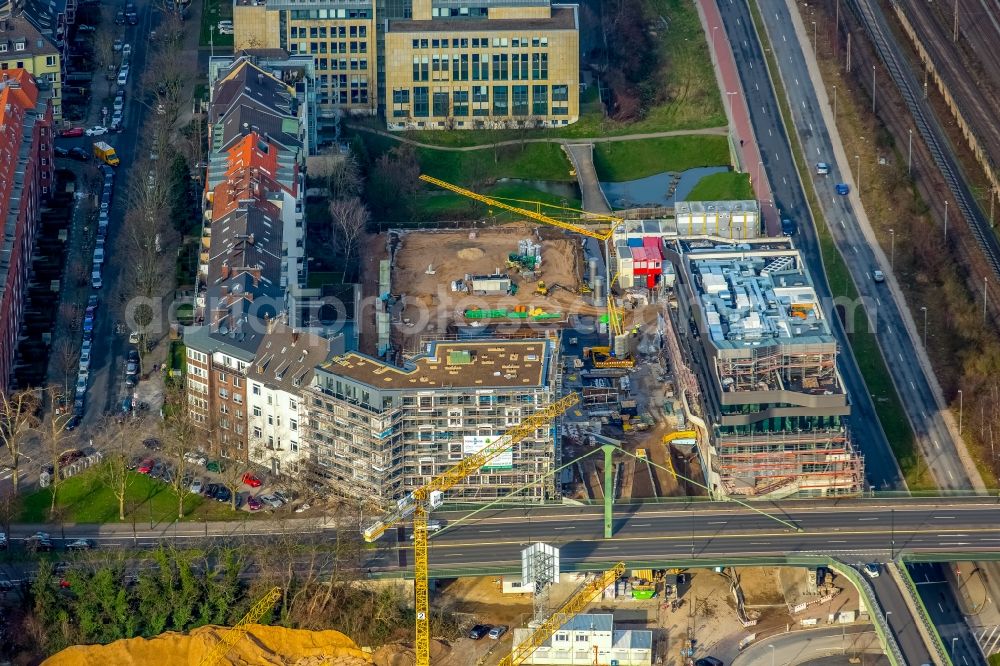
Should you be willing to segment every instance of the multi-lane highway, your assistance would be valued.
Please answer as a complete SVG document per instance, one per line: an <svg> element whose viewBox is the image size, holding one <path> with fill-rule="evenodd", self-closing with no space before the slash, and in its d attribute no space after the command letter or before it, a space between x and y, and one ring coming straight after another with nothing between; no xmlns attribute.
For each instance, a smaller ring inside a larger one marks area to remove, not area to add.
<svg viewBox="0 0 1000 666"><path fill-rule="evenodd" d="M916 357L920 342L908 313L901 304L903 299L894 288L891 269L867 225L856 213L858 184L853 180L848 161L839 143L832 140L828 124L831 120L824 93L817 94L808 66L809 61L801 46L802 27L796 32L795 20L785 0L760 0L761 13L778 68L777 74L783 82L794 124L806 158L810 164L821 161L831 164L831 174L814 179L817 197L832 235L852 275L859 294L877 323L876 335L920 446L941 487L951 489L972 487L946 419L937 388L920 363L909 361ZM969 631L953 632L963 626L958 606L949 593L944 602L931 606L932 616L939 625L953 628L944 635L947 642L956 637L964 647L955 659L975 663L982 661ZM850 197L839 196L835 190L835 183L850 182L855 188ZM890 275L888 283L875 283L873 273L877 268ZM871 472L873 442L862 444ZM798 176L790 169L788 174L780 176L797 186ZM746 13L736 21L749 19Z"/></svg>

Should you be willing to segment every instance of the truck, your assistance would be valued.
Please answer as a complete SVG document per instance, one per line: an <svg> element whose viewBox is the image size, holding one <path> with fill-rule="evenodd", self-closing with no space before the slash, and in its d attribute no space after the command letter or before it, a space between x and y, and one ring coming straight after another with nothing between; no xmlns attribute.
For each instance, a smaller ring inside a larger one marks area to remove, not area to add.
<svg viewBox="0 0 1000 666"><path fill-rule="evenodd" d="M108 143L103 141L93 143L93 152L95 157L109 166L115 167L119 165L120 161L113 147Z"/></svg>

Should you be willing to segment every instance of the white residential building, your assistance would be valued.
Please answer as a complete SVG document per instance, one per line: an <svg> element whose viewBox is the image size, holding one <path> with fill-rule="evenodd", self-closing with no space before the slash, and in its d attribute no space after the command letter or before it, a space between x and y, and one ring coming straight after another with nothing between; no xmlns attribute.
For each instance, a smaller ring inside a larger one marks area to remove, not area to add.
<svg viewBox="0 0 1000 666"><path fill-rule="evenodd" d="M568 665L591 666L595 663L623 666L651 666L653 659L652 632L648 630L615 630L612 613L579 614L566 623L529 657L522 663L540 665ZM514 646L519 645L529 637L532 630L527 628L516 628L514 632Z"/></svg>
<svg viewBox="0 0 1000 666"><path fill-rule="evenodd" d="M247 401L249 461L270 468L271 474L298 473L300 461L309 454L301 443L300 426L304 422L300 394L312 381L315 367L329 359L333 352L343 352L341 338L332 342L322 337L294 329L279 321L272 324L260 344L256 356L247 371Z"/></svg>

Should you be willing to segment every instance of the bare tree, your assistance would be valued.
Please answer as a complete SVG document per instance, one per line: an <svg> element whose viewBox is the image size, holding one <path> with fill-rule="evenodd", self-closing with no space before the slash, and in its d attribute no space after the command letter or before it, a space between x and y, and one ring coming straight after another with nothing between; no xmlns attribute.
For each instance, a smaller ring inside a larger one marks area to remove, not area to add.
<svg viewBox="0 0 1000 666"><path fill-rule="evenodd" d="M361 200L356 197L332 201L329 207L334 235L344 255L345 283L347 280L351 258L370 219L370 214Z"/></svg>
<svg viewBox="0 0 1000 666"><path fill-rule="evenodd" d="M135 474L129 469L130 461L138 449L139 430L134 425L125 421L119 422L113 419L107 419L102 428L102 438L105 443L103 451L105 456L101 464L100 472L103 480L118 501L119 507L119 520L124 521L126 498L136 478Z"/></svg>
<svg viewBox="0 0 1000 666"><path fill-rule="evenodd" d="M242 480L247 468L242 461L232 458L230 458L221 463L220 474L223 483L229 490L231 494L230 501L231 508L235 512L237 509L237 495L243 484Z"/></svg>
<svg viewBox="0 0 1000 666"><path fill-rule="evenodd" d="M5 534L9 535L11 530L11 524L20 517L22 506L22 502L21 497L13 488L9 488L0 493L0 524L3 528Z"/></svg>
<svg viewBox="0 0 1000 666"><path fill-rule="evenodd" d="M336 146L332 146L310 161L310 174L320 180L329 188L331 197L335 199L342 199L359 196L363 188L363 177L356 158L352 153L340 154Z"/></svg>
<svg viewBox="0 0 1000 666"><path fill-rule="evenodd" d="M113 21L115 9L108 5L101 5L100 10L100 22L93 34L93 43L95 62L99 71L103 72L107 79L111 80L111 71L109 67L115 64L116 56L113 45L117 35L118 31Z"/></svg>
<svg viewBox="0 0 1000 666"><path fill-rule="evenodd" d="M57 370L62 377L62 394L68 407L72 409L72 394L73 388L72 377L76 376L79 369L80 354L75 344L68 337L61 337L53 348L53 359Z"/></svg>
<svg viewBox="0 0 1000 666"><path fill-rule="evenodd" d="M185 500L189 491L189 487L184 481L188 471L194 466L185 458L185 454L200 449L198 443L206 440L207 433L205 428L195 420L189 407L188 400L182 387L169 387L164 398L163 444L165 452L177 460L176 472L170 480L170 486L178 501L178 520L185 516L184 508Z"/></svg>
<svg viewBox="0 0 1000 666"><path fill-rule="evenodd" d="M72 418L72 412L61 414L57 414L55 409L49 408L40 429L42 447L51 460L52 467L50 517L55 517L58 491L62 481L61 457L75 440L75 436L69 434L67 426ZM57 386L51 386L46 389L47 400L50 406L54 406L62 396L61 389Z"/></svg>
<svg viewBox="0 0 1000 666"><path fill-rule="evenodd" d="M31 388L12 392L0 392L0 441L4 446L8 463L12 471L12 482L15 493L19 491L20 467L23 446L32 436L39 423L38 413L40 405L38 392Z"/></svg>

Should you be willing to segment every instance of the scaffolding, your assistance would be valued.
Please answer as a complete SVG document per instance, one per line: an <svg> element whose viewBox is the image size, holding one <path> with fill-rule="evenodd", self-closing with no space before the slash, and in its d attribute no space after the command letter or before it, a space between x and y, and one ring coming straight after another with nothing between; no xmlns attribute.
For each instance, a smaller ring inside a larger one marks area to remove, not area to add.
<svg viewBox="0 0 1000 666"><path fill-rule="evenodd" d="M727 494L759 498L791 495L806 496L846 496L859 495L865 488L864 460L854 448L846 429L828 431L812 431L732 434L717 434L717 454L716 467Z"/></svg>
<svg viewBox="0 0 1000 666"><path fill-rule="evenodd" d="M722 350L716 359L716 370L724 392L786 390L808 393L842 392L836 369L837 345L823 343L814 345L797 343L793 345L776 345Z"/></svg>

